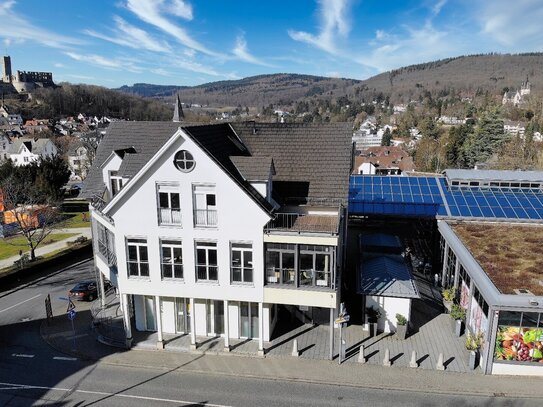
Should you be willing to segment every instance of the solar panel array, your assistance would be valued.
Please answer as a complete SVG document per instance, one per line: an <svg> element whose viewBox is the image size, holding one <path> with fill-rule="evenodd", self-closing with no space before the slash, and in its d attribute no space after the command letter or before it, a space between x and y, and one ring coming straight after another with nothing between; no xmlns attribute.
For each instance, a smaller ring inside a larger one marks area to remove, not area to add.
<svg viewBox="0 0 543 407"><path fill-rule="evenodd" d="M539 189L460 186L449 186L445 177L368 176L356 175L351 176L349 194L349 210L351 214L372 215L387 215L433 217L504 219L543 221L543 192Z"/></svg>

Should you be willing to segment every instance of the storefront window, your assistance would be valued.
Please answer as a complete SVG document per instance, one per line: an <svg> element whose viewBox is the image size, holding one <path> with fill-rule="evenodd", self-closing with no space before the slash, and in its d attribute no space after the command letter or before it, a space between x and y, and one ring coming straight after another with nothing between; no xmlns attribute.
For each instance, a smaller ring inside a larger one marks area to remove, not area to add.
<svg viewBox="0 0 543 407"><path fill-rule="evenodd" d="M495 359L525 362L541 362L543 359L543 314L535 313L528 313L505 311L501 311L499 315L497 336L496 338Z"/></svg>

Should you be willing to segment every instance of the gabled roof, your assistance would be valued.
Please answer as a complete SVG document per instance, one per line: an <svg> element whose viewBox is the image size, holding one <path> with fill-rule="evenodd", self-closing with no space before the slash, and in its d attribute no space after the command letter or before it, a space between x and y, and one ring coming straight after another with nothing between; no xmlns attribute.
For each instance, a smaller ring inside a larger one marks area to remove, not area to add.
<svg viewBox="0 0 543 407"><path fill-rule="evenodd" d="M347 202L349 176L351 165L351 126L347 124L257 124L257 133L253 135L253 123L235 124L193 125L186 123L164 122L128 122L121 121L112 123L98 148L94 165L85 181L82 196L88 198L95 194L102 195L104 188L101 166L113 152L133 147L137 154L125 154L120 170L122 177L129 178L135 177L161 148L180 128L244 190L269 213L274 207L252 187L249 181L268 179L269 171L275 169L273 188L286 200L301 197L304 203L312 199L333 199L339 202Z"/></svg>
<svg viewBox="0 0 543 407"><path fill-rule="evenodd" d="M349 178L352 162L352 125L348 123L324 123L320 124L306 123L262 123L246 122L244 123L232 123L232 126L253 156L265 156L272 157L276 173L273 179L274 198L280 203L307 203L312 201L329 200L346 203L348 195Z"/></svg>
<svg viewBox="0 0 543 407"><path fill-rule="evenodd" d="M44 138L36 139L23 138L19 138L14 140L10 147L9 153L14 154L19 154L23 144L30 152L36 155L41 155L44 151L47 144L51 142L49 139Z"/></svg>
<svg viewBox="0 0 543 407"><path fill-rule="evenodd" d="M245 155L249 154L244 145L240 143L232 129L228 124L210 125L186 125L180 126L180 123L168 122L112 122L106 134L98 148L95 163L85 181L82 196L89 199L93 194L101 195L105 187L103 183L102 174L100 166L111 156L112 152L125 151L122 155L123 160L118 174L125 178L134 178L160 149L176 132L180 127L213 160L244 190L266 211L271 212L273 206L245 180L231 160L231 156ZM134 152L126 151L131 148Z"/></svg>

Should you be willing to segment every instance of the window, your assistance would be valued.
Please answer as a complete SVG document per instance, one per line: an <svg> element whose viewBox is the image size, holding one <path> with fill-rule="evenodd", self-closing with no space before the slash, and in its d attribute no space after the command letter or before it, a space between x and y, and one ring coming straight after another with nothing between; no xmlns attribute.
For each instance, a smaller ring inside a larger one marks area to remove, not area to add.
<svg viewBox="0 0 543 407"><path fill-rule="evenodd" d="M196 259L197 281L218 281L217 253L217 244L214 242L196 242Z"/></svg>
<svg viewBox="0 0 543 407"><path fill-rule="evenodd" d="M266 279L267 283L288 284L295 284L295 254L296 246L293 244L268 244L266 247Z"/></svg>
<svg viewBox="0 0 543 407"><path fill-rule="evenodd" d="M231 248L231 276L232 282L247 283L253 283L253 273L252 250L252 243L232 243Z"/></svg>
<svg viewBox="0 0 543 407"><path fill-rule="evenodd" d="M195 165L195 161L191 153L185 150L181 150L176 153L174 159L174 164L177 169L183 172L188 172L192 171Z"/></svg>
<svg viewBox="0 0 543 407"><path fill-rule="evenodd" d="M176 192L175 187L159 186L158 197L159 209L158 207L159 221L159 225L181 225L180 193Z"/></svg>
<svg viewBox="0 0 543 407"><path fill-rule="evenodd" d="M331 248L326 246L308 245L300 245L299 285L304 285L330 287L331 279L330 280L331 270Z"/></svg>
<svg viewBox="0 0 543 407"><path fill-rule="evenodd" d="M161 243L161 261L162 279L183 279L182 245L180 241L163 240Z"/></svg>
<svg viewBox="0 0 543 407"><path fill-rule="evenodd" d="M127 239L128 262L128 277L149 277L149 265L148 260L147 239Z"/></svg>
<svg viewBox="0 0 543 407"><path fill-rule="evenodd" d="M25 156L24 158L24 162L29 162L29 157Z"/></svg>
<svg viewBox="0 0 543 407"><path fill-rule="evenodd" d="M110 171L110 175L111 193L112 197L113 197L121 190L123 186L123 182L122 177L118 176L118 172L116 171Z"/></svg>
<svg viewBox="0 0 543 407"><path fill-rule="evenodd" d="M217 225L217 213L216 202L215 187L210 185L193 185L194 203L194 222L195 226L205 227Z"/></svg>
<svg viewBox="0 0 543 407"><path fill-rule="evenodd" d="M258 304L256 303L240 302L240 337L245 338L259 338L259 325Z"/></svg>

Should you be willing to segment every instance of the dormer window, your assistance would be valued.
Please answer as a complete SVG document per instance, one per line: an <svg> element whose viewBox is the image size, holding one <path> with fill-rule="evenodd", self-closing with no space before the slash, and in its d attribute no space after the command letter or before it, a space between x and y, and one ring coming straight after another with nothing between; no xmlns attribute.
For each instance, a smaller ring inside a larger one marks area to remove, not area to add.
<svg viewBox="0 0 543 407"><path fill-rule="evenodd" d="M195 160L191 153L186 150L179 150L175 155L174 160L174 164L176 168L182 172L188 172L192 171L195 165Z"/></svg>
<svg viewBox="0 0 543 407"><path fill-rule="evenodd" d="M118 172L116 171L111 171L110 174L110 180L111 194L113 198L120 190L121 190L123 186L123 182L122 177L118 176Z"/></svg>

